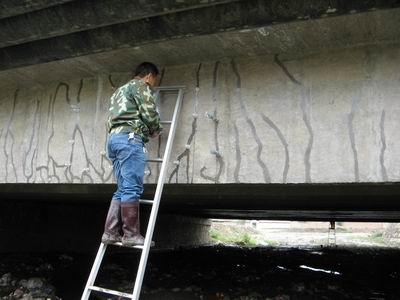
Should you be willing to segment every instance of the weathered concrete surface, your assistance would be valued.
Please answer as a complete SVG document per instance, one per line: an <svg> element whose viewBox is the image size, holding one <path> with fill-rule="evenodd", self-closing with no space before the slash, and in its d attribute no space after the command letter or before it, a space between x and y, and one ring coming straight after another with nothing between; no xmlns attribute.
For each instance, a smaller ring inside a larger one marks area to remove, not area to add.
<svg viewBox="0 0 400 300"><path fill-rule="evenodd" d="M28 13L46 8L58 5L72 1L76 0L2 0L0 4L0 19L14 16L22 14Z"/></svg>
<svg viewBox="0 0 400 300"><path fill-rule="evenodd" d="M145 19L161 15L171 14L188 10L210 6L222 3L236 2L240 0L179 1L169 0L151 0L141 1L119 0L104 0L100 1L94 0L82 0L67 3L63 5L53 6L33 13L20 15L17 17L4 19L0 21L0 48L29 42L37 40L41 40L91 29L129 22L140 19Z"/></svg>
<svg viewBox="0 0 400 300"><path fill-rule="evenodd" d="M201 8L134 21L107 26L61 36L8 47L0 49L0 70L8 69L97 53L130 47L137 47L158 42L179 39L191 36L199 36L213 34L226 31L248 30L254 28L265 27L274 23L308 19L314 14L318 17L323 17L339 15L343 13L356 13L358 9L352 9L353 5L345 4L336 8L330 6L331 1L319 0L304 4L294 1L284 4L280 1L273 1L273 5L267 1L243 1L222 5ZM387 34L396 36L398 29L398 19L386 18L384 24L378 23L370 16L362 27L354 21L350 26L339 25L338 32L346 38L347 32L356 34L350 38L351 44L357 43L358 33L367 32L368 38L375 37L373 33L377 28L379 33L386 33L381 37L377 35L380 42L387 37ZM260 36L256 34L259 39L252 42L258 44L260 39L267 40L269 30L261 29ZM354 6L362 11L376 8L374 0L371 5L363 6ZM393 1L383 1L384 6L399 6L400 0ZM279 40L293 42L297 39L289 39L284 34ZM319 37L317 41L327 44L325 37ZM312 31L305 32L313 36L312 32L320 33L314 27ZM397 24L393 29L391 24ZM323 35L329 34L323 30ZM350 3L359 3L357 0ZM206 46L211 47L212 43Z"/></svg>
<svg viewBox="0 0 400 300"><path fill-rule="evenodd" d="M185 37L105 52L26 67L8 70L0 72L0 89L13 87L46 85L50 82L90 77L117 72L131 72L134 65L145 60L155 61L158 65L167 67L185 64L214 61L229 58L262 56L279 54L281 58L286 60L298 59L323 52L362 46L400 44L400 9L389 9L387 10L378 10L365 13L315 19L250 28L237 31L222 32L206 35ZM33 49L21 45L21 54L18 59L35 59L48 51L55 55L53 43L44 49ZM8 57L0 62L17 62ZM68 48L65 41L61 41L61 48ZM113 44L110 49L116 49Z"/></svg>
<svg viewBox="0 0 400 300"><path fill-rule="evenodd" d="M399 180L399 95L400 91L398 67L400 63L400 48L396 45L377 45L322 53L284 62L277 56L264 56L164 67L161 80L163 85L183 84L187 87L172 159L180 163L170 165L168 181L174 183L286 183L319 182L383 182ZM28 88L2 90L0 117L2 123L0 163L5 167L0 170L0 182L58 183L112 183L111 167L105 156L104 147L106 137L105 126L109 97L114 88L129 79L129 74L112 74L58 82ZM153 182L157 173L156 166L149 166L146 182ZM172 98L164 98L162 110L166 119ZM158 151L157 140L149 146L151 157Z"/></svg>

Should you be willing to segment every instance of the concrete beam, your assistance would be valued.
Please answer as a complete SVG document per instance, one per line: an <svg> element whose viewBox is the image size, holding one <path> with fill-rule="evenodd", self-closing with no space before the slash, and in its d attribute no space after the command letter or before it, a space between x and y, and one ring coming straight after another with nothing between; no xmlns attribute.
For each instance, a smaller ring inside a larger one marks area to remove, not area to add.
<svg viewBox="0 0 400 300"><path fill-rule="evenodd" d="M6 18L27 13L58 5L76 0L2 0L0 3L0 19Z"/></svg>
<svg viewBox="0 0 400 300"><path fill-rule="evenodd" d="M236 2L240 0L210 0L206 1L196 0L181 2L173 0L150 0L142 1L120 0L119 1L111 0L98 1L96 0L87 0L68 3L64 5L55 6L32 13L21 15L11 18L0 20L0 48L24 43L36 40L40 40L86 30L142 19L193 9L225 3Z"/></svg>
<svg viewBox="0 0 400 300"><path fill-rule="evenodd" d="M173 39L210 34L219 32L237 30L298 20L322 17L330 15L334 16L382 8L400 7L400 0L362 1L330 1L326 0L292 1L283 1L252 0L241 2L234 2L229 4L203 8L155 17L144 20L139 20L70 34L53 38L0 49L0 70L3 70L80 56L147 44Z"/></svg>
<svg viewBox="0 0 400 300"><path fill-rule="evenodd" d="M166 184L164 188L163 197L160 208L160 214L176 214L206 218L261 219L290 220L320 220L385 221L400 221L400 183L375 184L371 183L338 183L336 184L178 184ZM0 189L0 203L10 203L27 202L33 204L40 202L42 207L46 203L59 204L104 206L108 203L115 186L110 184L1 184ZM145 185L144 198L150 199L154 193L156 184Z"/></svg>

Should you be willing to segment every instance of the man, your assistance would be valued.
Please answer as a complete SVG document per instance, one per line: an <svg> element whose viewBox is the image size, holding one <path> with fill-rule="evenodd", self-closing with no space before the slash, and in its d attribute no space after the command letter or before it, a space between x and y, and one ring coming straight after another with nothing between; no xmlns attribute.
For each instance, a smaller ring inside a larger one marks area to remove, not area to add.
<svg viewBox="0 0 400 300"><path fill-rule="evenodd" d="M125 246L143 245L144 239L140 233L139 208L139 200L143 190L143 179L146 158L144 144L152 137L158 136L162 131L159 114L156 110L155 102L151 88L155 85L157 76L159 72L154 64L147 62L143 62L136 68L133 79L117 89L111 97L109 110L108 125L109 136L107 145L108 157L112 161L114 174L117 182L117 189L112 198L105 224L105 229L102 238L102 242L107 244L121 241ZM123 234L121 239L121 229Z"/></svg>

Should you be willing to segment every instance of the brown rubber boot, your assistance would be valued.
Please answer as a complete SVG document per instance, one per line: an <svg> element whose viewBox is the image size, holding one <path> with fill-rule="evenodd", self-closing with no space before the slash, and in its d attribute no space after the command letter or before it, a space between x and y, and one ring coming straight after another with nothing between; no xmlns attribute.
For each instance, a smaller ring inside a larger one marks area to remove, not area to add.
<svg viewBox="0 0 400 300"><path fill-rule="evenodd" d="M139 207L139 201L135 201L133 202L122 202L121 204L122 228L124 234L122 238L122 245L127 246L144 245L144 237L140 233Z"/></svg>
<svg viewBox="0 0 400 300"><path fill-rule="evenodd" d="M121 238L120 231L122 223L121 216L121 201L116 200L112 200L109 208L105 224L105 229L101 239L102 242L106 244L114 243L122 241L121 240Z"/></svg>

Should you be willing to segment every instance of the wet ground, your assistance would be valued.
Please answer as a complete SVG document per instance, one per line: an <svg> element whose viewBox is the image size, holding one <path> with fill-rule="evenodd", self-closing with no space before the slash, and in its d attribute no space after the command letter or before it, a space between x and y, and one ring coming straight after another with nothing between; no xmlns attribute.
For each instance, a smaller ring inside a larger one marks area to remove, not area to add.
<svg viewBox="0 0 400 300"><path fill-rule="evenodd" d="M142 299L183 299L187 300L196 299L242 300L259 299L400 299L400 249L380 248L284 248L264 247L246 248L225 246L221 245L171 251L155 251L151 253L143 290ZM0 299L58 299L75 300L79 299L89 271L95 255L62 254L30 255L7 254L0 257ZM107 258L99 277L98 285L131 292L134 275L138 257L129 253L113 252ZM112 299L100 295L92 299Z"/></svg>

